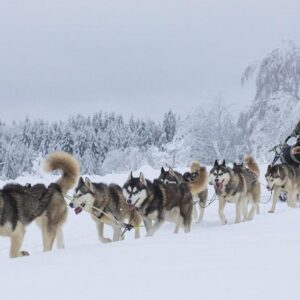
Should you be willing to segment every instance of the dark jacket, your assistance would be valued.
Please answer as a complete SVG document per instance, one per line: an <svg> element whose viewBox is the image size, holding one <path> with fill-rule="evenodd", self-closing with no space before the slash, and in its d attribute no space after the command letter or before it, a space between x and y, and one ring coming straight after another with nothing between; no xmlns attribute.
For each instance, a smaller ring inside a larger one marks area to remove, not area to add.
<svg viewBox="0 0 300 300"><path fill-rule="evenodd" d="M298 136L300 133L300 121L299 121L296 126L294 130L295 135Z"/></svg>

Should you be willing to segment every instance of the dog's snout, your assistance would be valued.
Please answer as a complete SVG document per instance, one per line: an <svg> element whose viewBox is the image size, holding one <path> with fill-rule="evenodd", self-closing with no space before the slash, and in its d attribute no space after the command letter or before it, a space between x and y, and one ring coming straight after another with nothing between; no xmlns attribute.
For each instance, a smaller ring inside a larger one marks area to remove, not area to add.
<svg viewBox="0 0 300 300"><path fill-rule="evenodd" d="M132 202L131 198L130 200L129 198L127 201L127 204L131 204Z"/></svg>
<svg viewBox="0 0 300 300"><path fill-rule="evenodd" d="M218 177L217 179L216 177L215 182L218 183L219 181Z"/></svg>

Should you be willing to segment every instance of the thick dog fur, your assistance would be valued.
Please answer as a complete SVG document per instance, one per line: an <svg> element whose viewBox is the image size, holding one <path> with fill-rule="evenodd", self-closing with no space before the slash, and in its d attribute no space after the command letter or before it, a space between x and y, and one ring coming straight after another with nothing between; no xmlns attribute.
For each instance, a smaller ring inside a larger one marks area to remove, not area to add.
<svg viewBox="0 0 300 300"><path fill-rule="evenodd" d="M186 182L192 194L193 198L200 198L198 203L200 212L196 222L199 223L203 220L208 194L208 187L207 189L208 181L208 174L206 168L201 166L199 162L195 161L191 165L191 170L183 175L171 169L167 171L163 168L161 169L161 173L158 179L165 184L174 183L180 184L181 183ZM194 215L197 216L197 212L194 206Z"/></svg>
<svg viewBox="0 0 300 300"><path fill-rule="evenodd" d="M181 226L185 232L189 232L191 227L193 204L193 198L188 186L186 183L176 184L165 184L156 179L153 183L145 179L142 172L138 178L134 178L131 173L127 181L123 187L123 193L126 199L128 205L135 207L143 219L147 232L147 236L152 236L161 226L166 221L172 222L176 224L175 233L178 232ZM155 223L152 225L152 220Z"/></svg>
<svg viewBox="0 0 300 300"><path fill-rule="evenodd" d="M247 164L248 168L251 172L255 173L258 178L259 178L260 174L260 170L258 165L256 161L254 160L252 156L248 155L245 155L244 158L245 163Z"/></svg>
<svg viewBox="0 0 300 300"><path fill-rule="evenodd" d="M228 223L224 214L224 209L227 202L236 204L236 216L235 223L241 222L241 216L243 212L244 221L253 219L255 213L258 209L261 191L258 179L259 169L252 157L246 156L247 167L236 165L232 168L226 166L225 161L220 165L217 160L209 174L210 184L213 184L219 201L219 214L222 225ZM248 214L248 207L249 202L251 205L251 209Z"/></svg>
<svg viewBox="0 0 300 300"><path fill-rule="evenodd" d="M273 166L269 165L265 176L267 183L267 187L269 191L273 191L273 201L272 206L269 212L274 214L277 202L281 192L283 191L287 192L287 203L289 207L297 207L297 196L300 192L300 169L294 166L286 164L280 164Z"/></svg>
<svg viewBox="0 0 300 300"><path fill-rule="evenodd" d="M137 213L128 206L122 192L122 188L115 184L107 185L103 183L97 183L91 182L87 177L84 181L81 177L75 190L74 201L73 202L75 209L79 208L84 204L84 208L92 215L92 219L96 222L97 231L99 240L104 243L112 242L112 240L104 237L103 233L105 224L112 226L114 231L113 236L113 241L118 241L121 239L122 227L117 222L113 222L115 217L122 225L126 221L130 221L135 228L135 239L140 237L139 227L141 220ZM97 208L106 214L103 214L94 208Z"/></svg>
<svg viewBox="0 0 300 300"><path fill-rule="evenodd" d="M158 176L158 180L166 184L179 184L179 183L184 181L183 175L180 173L170 168L168 171L166 170L162 167L161 169L161 173L159 177Z"/></svg>
<svg viewBox="0 0 300 300"><path fill-rule="evenodd" d="M0 191L0 235L10 237L11 241L10 257L15 257L28 255L27 251L20 251L25 233L25 227L35 219L42 229L44 251L48 251L52 249L55 238L57 238L59 248L63 247L63 241L62 228L67 216L67 205L64 199L65 194L75 183L76 179L79 175L79 167L77 161L69 154L62 152L56 152L48 156L45 162L48 171L59 169L63 171L62 177L55 183L50 184L47 188L44 184L37 184L33 186L22 186L17 184L7 185Z"/></svg>
<svg viewBox="0 0 300 300"><path fill-rule="evenodd" d="M44 162L44 170L47 172L51 172L57 170L62 170L63 173L60 179L56 182L62 190L63 196L77 183L80 172L79 164L75 158L71 155L66 152L60 152L55 152L47 156Z"/></svg>

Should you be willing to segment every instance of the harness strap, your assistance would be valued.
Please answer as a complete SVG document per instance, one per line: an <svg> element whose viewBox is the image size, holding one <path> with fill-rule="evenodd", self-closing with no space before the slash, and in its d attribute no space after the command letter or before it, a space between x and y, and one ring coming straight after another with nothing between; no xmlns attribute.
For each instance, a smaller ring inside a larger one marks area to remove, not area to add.
<svg viewBox="0 0 300 300"><path fill-rule="evenodd" d="M211 199L208 204L203 206L200 201L199 204L201 208L206 208L212 204L212 203L216 201L217 197L217 196L216 192Z"/></svg>
<svg viewBox="0 0 300 300"><path fill-rule="evenodd" d="M267 201L262 201L260 200L261 205L262 204L266 204L270 202L272 198L272 190L269 198Z"/></svg>
<svg viewBox="0 0 300 300"><path fill-rule="evenodd" d="M104 197L104 201L106 205L104 209L107 207L109 211L118 222L120 222L118 217L116 217L116 216L112 210L109 206L105 198Z"/></svg>
<svg viewBox="0 0 300 300"><path fill-rule="evenodd" d="M124 230L121 235L121 238L123 238L123 237L127 231L129 231L133 228L135 227L131 224L131 223L133 219L134 215L134 211L136 210L132 210L131 215L131 216L127 225L126 225Z"/></svg>
<svg viewBox="0 0 300 300"><path fill-rule="evenodd" d="M92 206L92 210L93 209L101 213L110 219L118 224L121 228L126 226L126 224L122 222L121 222L113 217L102 210L94 206ZM74 198L67 195L63 196L70 201L71 201L71 204L74 200ZM97 216L91 212L88 211L83 207L84 210L91 215L97 218L98 220L98 216Z"/></svg>

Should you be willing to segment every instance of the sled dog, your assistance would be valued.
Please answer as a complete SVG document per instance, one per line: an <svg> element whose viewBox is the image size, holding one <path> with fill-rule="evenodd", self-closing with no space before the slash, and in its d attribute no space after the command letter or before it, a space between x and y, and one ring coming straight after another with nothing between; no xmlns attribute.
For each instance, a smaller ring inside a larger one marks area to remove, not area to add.
<svg viewBox="0 0 300 300"><path fill-rule="evenodd" d="M227 224L228 223L224 214L224 210L226 203L235 203L236 207L236 214L235 223L241 222L241 216L243 212L244 221L253 219L255 211L257 211L260 199L261 190L260 189L260 184L258 180L259 168L257 164L251 156L246 155L244 158L247 165L247 167L236 165L232 168L226 166L225 161L220 165L216 159L214 166L211 170L209 176L209 183L213 185L219 201L219 214L222 225ZM251 205L251 209L249 213L247 207L249 202Z"/></svg>
<svg viewBox="0 0 300 300"><path fill-rule="evenodd" d="M297 207L297 196L300 192L300 169L294 166L285 164L281 164L273 166L269 165L265 176L267 183L267 189L274 192L273 197L273 201L272 206L269 212L274 213L276 208L276 204L282 191L287 192L287 202L288 206L293 207Z"/></svg>
<svg viewBox="0 0 300 300"><path fill-rule="evenodd" d="M195 202L194 204L198 203L200 212L196 222L200 223L203 219L208 193L207 184L208 186L208 175L205 167L202 167L199 162L193 162L191 165L191 171L183 174L173 170L170 167L169 171L168 171L161 167L161 173L158 179L162 182L166 184L173 184L171 183L179 184L185 182L187 183L189 187L192 194L193 198L199 198L199 201ZM197 216L196 208L194 205L194 215Z"/></svg>
<svg viewBox="0 0 300 300"><path fill-rule="evenodd" d="M177 234L181 226L185 232L189 232L192 220L193 200L192 195L188 186L186 183L176 184L170 184L166 185L156 179L153 183L144 177L143 173L140 173L140 176L136 178L130 173L129 177L123 187L123 194L126 199L127 204L132 208L136 209L143 219L147 232L147 236L153 236L165 221L176 223L175 232ZM154 221L153 227L152 225L152 221Z"/></svg>
<svg viewBox="0 0 300 300"><path fill-rule="evenodd" d="M76 214L82 211L82 205L92 215L92 219L96 222L97 231L99 240L104 243L110 243L112 240L104 237L104 223L113 227L113 242L121 239L122 228L118 222L122 224L127 220L129 222L135 227L135 239L140 237L139 227L141 220L136 212L128 207L120 186L113 184L108 185L103 183L97 183L91 182L89 178L85 178L85 180L81 177L75 191L74 199L73 203ZM117 222L114 221L116 218Z"/></svg>
<svg viewBox="0 0 300 300"><path fill-rule="evenodd" d="M45 171L52 171L60 169L63 173L59 180L55 183L51 183L47 188L44 184L28 185L24 186L17 184L9 184L5 186L0 191L0 235L10 237L11 242L10 253L10 258L29 255L27 251L20 251L25 233L25 229L32 221L36 220L37 224L41 227L43 239L43 245L44 251L50 251L56 237L58 248L63 248L64 244L62 231L62 227L67 218L67 205L64 196L70 188L74 186L79 175L79 167L77 162L74 157L67 153L63 152L56 152L49 155L44 162Z"/></svg>

